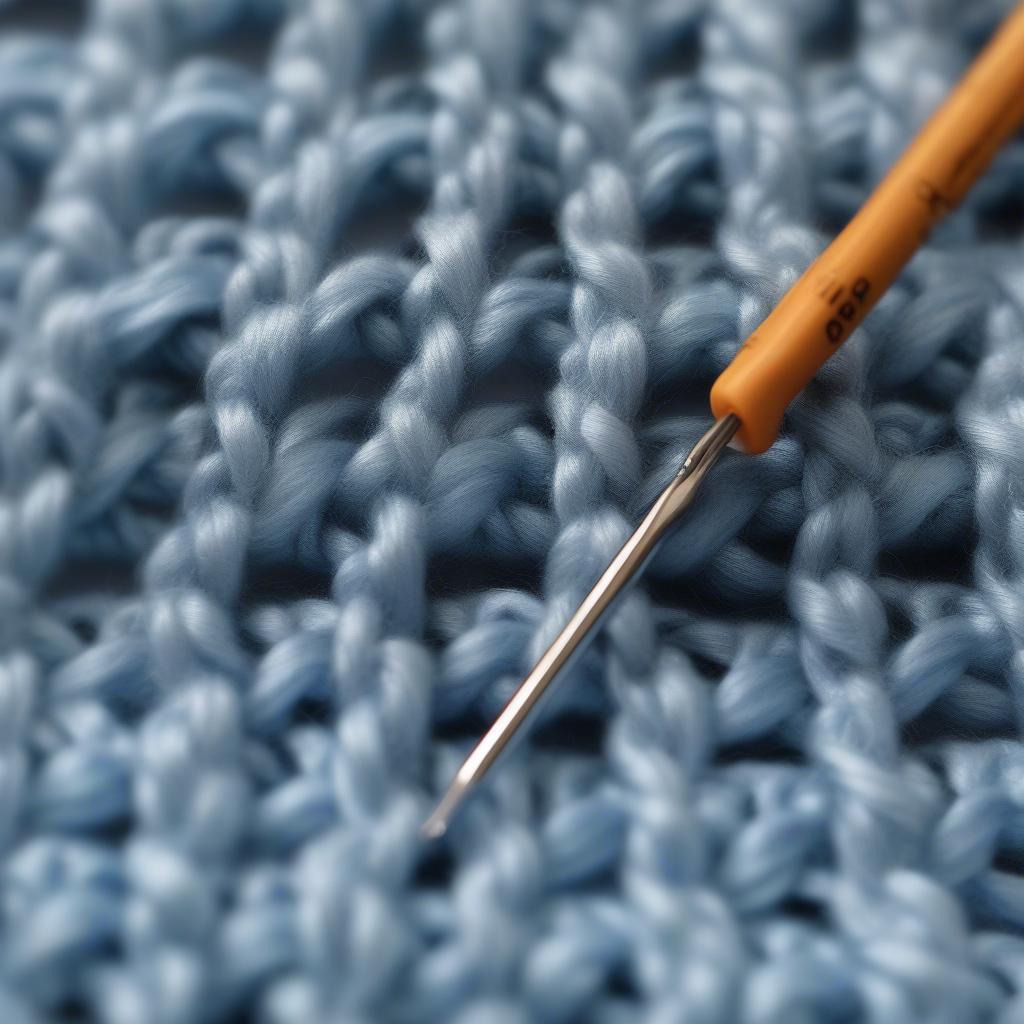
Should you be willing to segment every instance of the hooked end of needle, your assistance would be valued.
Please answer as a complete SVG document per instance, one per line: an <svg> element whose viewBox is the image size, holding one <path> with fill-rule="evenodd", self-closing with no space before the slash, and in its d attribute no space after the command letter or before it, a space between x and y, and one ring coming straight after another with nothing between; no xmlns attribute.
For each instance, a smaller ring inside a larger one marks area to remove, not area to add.
<svg viewBox="0 0 1024 1024"><path fill-rule="evenodd" d="M457 777L449 787L438 804L421 826L420 831L421 838L427 841L434 841L444 836L455 813L467 792L468 786Z"/></svg>

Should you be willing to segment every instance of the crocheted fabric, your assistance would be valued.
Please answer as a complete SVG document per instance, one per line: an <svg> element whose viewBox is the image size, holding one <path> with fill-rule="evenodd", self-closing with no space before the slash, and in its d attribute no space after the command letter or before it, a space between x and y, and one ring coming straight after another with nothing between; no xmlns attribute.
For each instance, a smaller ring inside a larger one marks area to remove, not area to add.
<svg viewBox="0 0 1024 1024"><path fill-rule="evenodd" d="M555 0L96 0L86 9L26 0L0 16L0 1021L122 1024L436 1022L1007 1022L1024 1020L1024 263L1021 245L1024 144L1014 144L790 413L782 439L762 458L728 453L690 515L560 689L543 722L435 845L417 829L453 770L709 422L705 394L740 342L856 208L1007 9L990 0L661 0L641 5Z"/></svg>

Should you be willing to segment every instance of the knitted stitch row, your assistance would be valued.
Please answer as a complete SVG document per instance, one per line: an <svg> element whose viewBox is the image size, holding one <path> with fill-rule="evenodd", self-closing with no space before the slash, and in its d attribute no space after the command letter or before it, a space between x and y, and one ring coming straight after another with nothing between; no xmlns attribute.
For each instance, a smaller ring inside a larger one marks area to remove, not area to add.
<svg viewBox="0 0 1024 1024"><path fill-rule="evenodd" d="M779 443L757 459L727 454L693 510L563 684L533 739L505 763L440 844L424 845L417 828L452 771L707 425L706 390L740 343L851 214L996 25L1009 0L643 0L94 0L76 13L57 0L0 3L0 1020L3 1024L291 1022L745 1022L1010 1022L1024 1019L1024 275L1021 247L1024 145L1016 141L792 410Z"/></svg>

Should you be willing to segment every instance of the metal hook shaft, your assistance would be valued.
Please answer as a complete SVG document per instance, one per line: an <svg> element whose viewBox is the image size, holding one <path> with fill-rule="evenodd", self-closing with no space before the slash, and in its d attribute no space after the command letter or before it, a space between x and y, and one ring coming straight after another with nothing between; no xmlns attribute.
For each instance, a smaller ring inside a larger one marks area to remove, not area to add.
<svg viewBox="0 0 1024 1024"><path fill-rule="evenodd" d="M513 695L501 713L463 762L440 802L422 827L423 838L434 839L444 834L455 812L468 794L484 777L526 722L553 681L579 652L616 597L638 573L668 528L689 507L702 480L737 431L740 420L730 414L717 421L692 449L676 476L656 501L640 525L624 544L592 589Z"/></svg>

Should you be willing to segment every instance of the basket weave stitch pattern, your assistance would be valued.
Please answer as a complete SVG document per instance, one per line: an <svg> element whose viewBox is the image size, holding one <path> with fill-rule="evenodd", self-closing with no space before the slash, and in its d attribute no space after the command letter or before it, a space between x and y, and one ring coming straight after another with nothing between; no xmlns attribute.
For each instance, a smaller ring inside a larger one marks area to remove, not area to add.
<svg viewBox="0 0 1024 1024"><path fill-rule="evenodd" d="M727 453L688 516L567 678L537 729L434 845L417 830L451 773L709 423L706 391L744 338L852 213L997 24L1007 3L945 0L579 0L93 0L84 7L28 0L0 5L0 1020L5 1024L551 1022L964 1024L1024 1021L1024 146L1018 138L791 411L778 444L757 459Z"/></svg>

